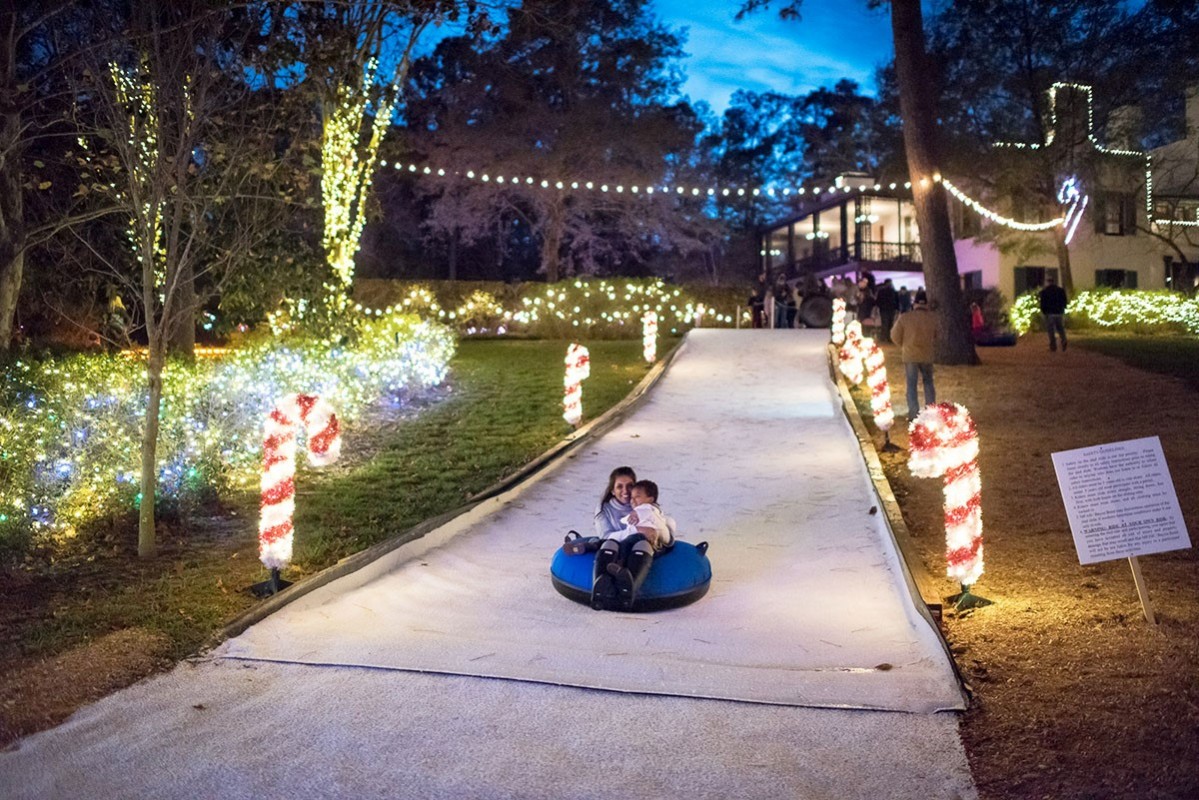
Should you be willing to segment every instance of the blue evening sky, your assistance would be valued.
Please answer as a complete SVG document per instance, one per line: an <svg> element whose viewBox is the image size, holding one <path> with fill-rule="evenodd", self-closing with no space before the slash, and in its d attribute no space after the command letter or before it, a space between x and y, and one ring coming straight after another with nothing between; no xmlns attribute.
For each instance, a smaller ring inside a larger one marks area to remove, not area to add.
<svg viewBox="0 0 1199 800"><path fill-rule="evenodd" d="M705 100L717 114L722 113L736 89L760 92L772 90L799 96L822 86L832 87L843 76L859 82L864 93L875 94L874 69L891 58L892 50L888 10L869 11L864 0L804 0L801 21L783 21L778 18L778 6L759 11L739 22L735 21L739 0L654 0L658 17L671 28L688 27L684 66L687 76L683 90L694 101Z"/></svg>

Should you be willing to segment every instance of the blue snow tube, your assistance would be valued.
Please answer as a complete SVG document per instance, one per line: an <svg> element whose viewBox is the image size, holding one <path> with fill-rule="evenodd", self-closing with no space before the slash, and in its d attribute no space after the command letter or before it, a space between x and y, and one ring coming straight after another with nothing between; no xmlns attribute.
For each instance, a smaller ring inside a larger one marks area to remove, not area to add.
<svg viewBox="0 0 1199 800"><path fill-rule="evenodd" d="M651 569L636 598L632 611L648 611L668 609L690 604L701 598L708 591L712 576L711 564L706 554L708 542L695 545L677 540L671 547L655 556ZM566 554L561 547L554 554L550 569L553 586L563 596L580 603L589 605L596 552L574 555Z"/></svg>

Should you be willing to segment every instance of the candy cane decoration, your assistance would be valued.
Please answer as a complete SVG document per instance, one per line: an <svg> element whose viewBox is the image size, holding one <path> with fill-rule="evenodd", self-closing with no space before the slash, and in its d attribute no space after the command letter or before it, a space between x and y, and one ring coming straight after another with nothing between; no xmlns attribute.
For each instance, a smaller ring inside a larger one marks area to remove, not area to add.
<svg viewBox="0 0 1199 800"><path fill-rule="evenodd" d="M831 339L834 344L839 346L844 342L845 338L846 303L844 299L837 298L833 300L833 313L832 320Z"/></svg>
<svg viewBox="0 0 1199 800"><path fill-rule="evenodd" d="M318 467L334 463L339 456L341 443L339 422L331 406L322 398L312 395L291 394L280 400L268 416L264 428L263 472L261 481L260 560L271 570L281 569L291 561L293 540L294 484L297 430L302 426L307 432L309 463Z"/></svg>
<svg viewBox="0 0 1199 800"><path fill-rule="evenodd" d="M1057 197L1060 204L1067 206L1063 224L1065 232L1064 243L1068 245L1071 241L1089 201L1089 196L1081 194L1081 184L1075 175L1065 180L1059 189Z"/></svg>
<svg viewBox="0 0 1199 800"><path fill-rule="evenodd" d="M571 425L577 427L582 417L581 390L581 381L589 377L589 352L586 347L571 343L568 349L565 361L564 394L563 404L564 408L563 418Z"/></svg>
<svg viewBox="0 0 1199 800"><path fill-rule="evenodd" d="M648 311L642 316L643 330L643 352L644 358L647 362L652 363L656 360L657 339L658 331L658 314L654 311ZM697 325L701 316L700 312L696 313Z"/></svg>
<svg viewBox="0 0 1199 800"><path fill-rule="evenodd" d="M865 355L864 361L867 372L867 380L871 393L871 406L875 423L879 430L886 432L892 427L894 416L891 404L889 387L886 371L884 354L873 338L864 338L862 344Z"/></svg>
<svg viewBox="0 0 1199 800"><path fill-rule="evenodd" d="M861 383L864 377L861 346L862 340L860 323L855 319L846 326L845 340L839 351L839 365L842 372L851 385L855 386Z"/></svg>
<svg viewBox="0 0 1199 800"><path fill-rule="evenodd" d="M944 477L944 511L946 530L947 575L965 588L971 586L984 571L980 493L981 482L977 461L979 446L975 425L967 409L958 404L942 403L925 407L909 427L909 468L915 477Z"/></svg>

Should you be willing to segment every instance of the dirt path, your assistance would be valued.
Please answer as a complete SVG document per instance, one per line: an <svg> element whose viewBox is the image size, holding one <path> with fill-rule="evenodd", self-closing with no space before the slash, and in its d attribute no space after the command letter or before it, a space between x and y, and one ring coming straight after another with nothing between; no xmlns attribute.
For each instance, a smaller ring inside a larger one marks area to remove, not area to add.
<svg viewBox="0 0 1199 800"><path fill-rule="evenodd" d="M976 590L996 604L962 617L947 615L946 626L958 663L975 693L975 704L965 717L963 737L982 798L1191 798L1199 796L1199 563L1194 548L1140 559L1160 621L1152 628L1143 619L1127 560L1080 567L1052 467L1051 452L1155 435L1160 437L1193 543L1199 534L1199 427L1194 423L1198 394L1174 379L1147 373L1075 346L1065 353L1050 353L1040 338L1025 338L1016 348L981 349L982 367L937 368L938 399L963 403L973 415L980 434L986 571ZM883 463L925 563L934 574L944 574L941 481L911 478L904 453L883 455ZM898 410L904 407L903 370L894 349L888 349L888 369ZM906 448L906 430L892 437Z"/></svg>

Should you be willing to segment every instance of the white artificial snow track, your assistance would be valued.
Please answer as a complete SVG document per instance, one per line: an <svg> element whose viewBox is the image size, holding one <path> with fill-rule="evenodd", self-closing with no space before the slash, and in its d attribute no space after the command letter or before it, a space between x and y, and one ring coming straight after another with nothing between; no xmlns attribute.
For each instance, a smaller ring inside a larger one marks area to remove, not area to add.
<svg viewBox="0 0 1199 800"><path fill-rule="evenodd" d="M645 403L620 425L578 448L524 484L359 571L307 595L219 648L212 658L112 696L0 758L0 796L257 796L288 792L294 796L495 797L974 797L954 715L937 711L963 708L963 694L938 638L912 605L876 495L828 374L824 347L828 332L697 330ZM623 463L660 484L662 504L689 542L710 541L714 578L711 593L691 607L652 614L594 612L555 593L548 579L549 558L567 528L585 530L609 469ZM638 757L597 758L608 746L621 750L640 740Z"/></svg>

